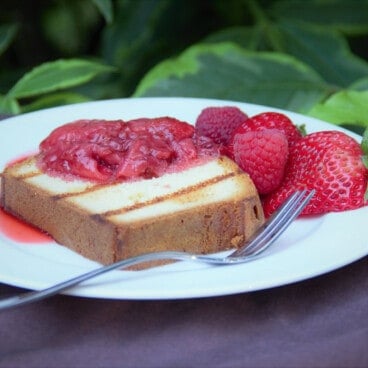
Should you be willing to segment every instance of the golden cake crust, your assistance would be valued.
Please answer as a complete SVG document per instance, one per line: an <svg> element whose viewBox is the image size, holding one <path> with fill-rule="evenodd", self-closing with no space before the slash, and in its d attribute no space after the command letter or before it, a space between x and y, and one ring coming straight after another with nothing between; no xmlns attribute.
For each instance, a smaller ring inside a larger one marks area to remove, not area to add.
<svg viewBox="0 0 368 368"><path fill-rule="evenodd" d="M117 209L95 213L75 203L75 198L88 194L92 199L94 191L100 194L103 187L96 185L88 186L79 192L53 193L35 183L32 179L44 174L38 170L34 164L35 156L25 161L6 168L2 174L1 183L0 203L4 210L50 234L57 242L88 258L103 264L107 264L143 253L167 250L174 250L199 253L212 253L239 246L254 233L264 221L263 213L259 197L254 185L248 175L244 173L230 160L224 157L219 157L219 165L223 165L225 173L205 180L195 185L171 192L167 195L156 196L148 200L138 201L126 207L124 203ZM229 198L201 203L211 190L230 181L234 185L239 186L239 190ZM141 216L139 211L144 211L151 205L153 211L168 203L177 210L160 213L154 216Z"/></svg>

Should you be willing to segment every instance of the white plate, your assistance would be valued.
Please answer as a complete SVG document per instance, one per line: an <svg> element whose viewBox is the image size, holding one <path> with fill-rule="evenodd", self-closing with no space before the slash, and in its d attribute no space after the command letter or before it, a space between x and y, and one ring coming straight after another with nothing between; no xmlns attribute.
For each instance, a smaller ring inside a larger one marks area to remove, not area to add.
<svg viewBox="0 0 368 368"><path fill-rule="evenodd" d="M225 267L210 266L184 262L179 262L161 267L138 272L124 271L114 271L90 281L69 291L67 294L90 297L121 299L170 299L214 296L259 290L295 282L317 276L348 264L363 257L368 254L368 206L354 211L336 213L310 218L298 219L268 252L266 256L250 263ZM36 149L40 141L56 127L62 124L79 118L128 119L142 117L154 117L168 115L193 123L202 109L208 106L236 105L250 115L265 111L282 111L267 107L227 101L183 98L148 98L111 100L72 105L35 112L12 118L0 123L0 171L11 160ZM34 289L43 288L94 268L98 265L52 242L45 244L33 245L18 243L0 234L0 281L11 285ZM308 132L339 128L318 120L293 113L286 113L296 124L306 124ZM358 139L356 135L347 133Z"/></svg>

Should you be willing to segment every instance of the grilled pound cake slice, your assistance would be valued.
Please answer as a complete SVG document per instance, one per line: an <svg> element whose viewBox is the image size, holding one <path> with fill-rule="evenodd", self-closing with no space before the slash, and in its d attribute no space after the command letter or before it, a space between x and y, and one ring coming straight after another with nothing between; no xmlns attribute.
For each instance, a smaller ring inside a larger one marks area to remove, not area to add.
<svg viewBox="0 0 368 368"><path fill-rule="evenodd" d="M1 205L5 210L48 233L59 243L88 258L103 264L107 264L143 253L167 250L175 250L200 253L212 253L236 247L246 241L264 221L263 212L258 194L252 181L246 173L242 172L234 162L222 155L203 164L178 172L166 174L157 178L132 182L119 182L112 184L102 184L81 180L69 181L41 172L36 163L37 155L9 167L2 173L1 188Z"/></svg>

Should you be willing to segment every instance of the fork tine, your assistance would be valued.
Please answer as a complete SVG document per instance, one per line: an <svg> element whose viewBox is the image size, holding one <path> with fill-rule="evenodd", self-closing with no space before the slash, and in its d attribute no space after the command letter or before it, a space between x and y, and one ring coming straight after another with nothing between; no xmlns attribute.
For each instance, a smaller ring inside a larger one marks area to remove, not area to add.
<svg viewBox="0 0 368 368"><path fill-rule="evenodd" d="M298 202L295 206L293 210L288 212L288 216L284 215L284 220L280 225L278 232L278 236L277 237L288 227L290 223L296 219L306 206L309 202L313 196L315 192L315 190L311 190L308 194L308 191L304 191L304 196L305 197L301 196L299 201Z"/></svg>
<svg viewBox="0 0 368 368"><path fill-rule="evenodd" d="M308 203L314 194L314 190L308 193L305 189L297 195L290 205L280 211L280 215L276 216L276 220L272 221L267 231L265 231L264 235L259 241L252 243L250 249L248 246L244 251L243 256L255 256L259 254L264 250L271 244L279 238L289 225L302 211Z"/></svg>
<svg viewBox="0 0 368 368"><path fill-rule="evenodd" d="M308 192L306 189L301 191L297 191L291 195L269 219L261 228L254 238L251 238L248 242L248 246L242 248L234 252L230 257L234 257L254 256L258 254L268 247L269 244L274 242L284 231L293 220L300 214L314 194L314 190Z"/></svg>
<svg viewBox="0 0 368 368"><path fill-rule="evenodd" d="M243 256L245 252L249 252L249 249L258 244L272 229L276 225L283 219L286 214L288 214L289 210L294 208L295 204L299 201L300 197L306 193L304 192L296 191L285 200L281 205L258 230L242 247L233 253L233 257ZM248 242L248 246L245 248L243 247L247 245Z"/></svg>

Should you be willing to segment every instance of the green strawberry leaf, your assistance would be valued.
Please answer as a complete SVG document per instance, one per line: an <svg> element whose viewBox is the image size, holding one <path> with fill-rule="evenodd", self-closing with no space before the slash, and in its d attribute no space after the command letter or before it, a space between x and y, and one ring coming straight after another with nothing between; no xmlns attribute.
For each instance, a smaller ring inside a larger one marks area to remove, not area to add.
<svg viewBox="0 0 368 368"><path fill-rule="evenodd" d="M115 71L112 67L96 62L79 59L70 59L68 60L59 60L42 64L23 76L11 89L8 94L9 97L18 98L32 97L46 93L53 92L61 89L73 87L89 81L99 74Z"/></svg>
<svg viewBox="0 0 368 368"><path fill-rule="evenodd" d="M297 125L297 128L302 135L303 136L307 135L307 131L306 126L305 124L299 124L301 125Z"/></svg>
<svg viewBox="0 0 368 368"><path fill-rule="evenodd" d="M136 90L133 96L172 96L213 98L243 101L293 110L302 112L308 110L329 93L329 87L315 71L292 57L279 53L255 52L246 50L234 44L228 43L219 43L217 44L199 44L189 48L176 58L163 61L146 74Z"/></svg>

